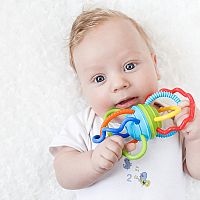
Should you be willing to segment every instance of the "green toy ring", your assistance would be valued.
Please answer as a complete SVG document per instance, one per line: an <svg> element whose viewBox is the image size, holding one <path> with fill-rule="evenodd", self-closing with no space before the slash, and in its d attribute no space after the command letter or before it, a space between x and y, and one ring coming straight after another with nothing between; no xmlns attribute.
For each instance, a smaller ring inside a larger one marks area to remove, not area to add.
<svg viewBox="0 0 200 200"><path fill-rule="evenodd" d="M136 160L141 158L145 153L147 149L147 141L144 135L141 134L140 138L141 137L142 144L142 148L140 152L138 154L134 155L129 154L127 151L123 150L122 153L122 154L130 160Z"/></svg>

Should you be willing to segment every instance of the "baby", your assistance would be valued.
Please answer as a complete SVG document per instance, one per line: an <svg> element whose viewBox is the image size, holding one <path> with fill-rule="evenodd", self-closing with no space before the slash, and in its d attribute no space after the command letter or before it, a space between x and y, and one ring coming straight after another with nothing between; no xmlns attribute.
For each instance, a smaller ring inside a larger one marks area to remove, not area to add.
<svg viewBox="0 0 200 200"><path fill-rule="evenodd" d="M196 107L195 119L182 130L180 135L176 134L172 137L165 139L156 138L152 140L148 141L148 149L144 157L138 160L131 161L121 155L124 148L130 152L136 153L141 148L140 143L137 144L137 149L134 143L125 144L124 139L119 136L113 136L107 137L104 141L97 145L92 142L92 137L99 133L104 114L113 107L122 109L129 108L140 103L144 103L147 96L158 90L158 81L160 77L157 67L157 63L156 56L149 39L147 35L138 23L121 12L111 10L95 9L90 11L86 11L79 15L73 24L69 42L71 64L77 74L81 84L82 92L89 105L85 110L70 117L66 122L60 134L53 141L50 147L50 151L54 156L54 166L58 182L64 188L77 191L77 199L97 200L116 199L151 199L156 200L181 199L185 199L184 188L184 175L183 171L196 179L200 179L200 126L200 112ZM189 110L188 105L188 101L184 101L178 105L182 107L182 112L173 119L175 124L179 125L188 114ZM112 126L119 126L115 122Z"/></svg>

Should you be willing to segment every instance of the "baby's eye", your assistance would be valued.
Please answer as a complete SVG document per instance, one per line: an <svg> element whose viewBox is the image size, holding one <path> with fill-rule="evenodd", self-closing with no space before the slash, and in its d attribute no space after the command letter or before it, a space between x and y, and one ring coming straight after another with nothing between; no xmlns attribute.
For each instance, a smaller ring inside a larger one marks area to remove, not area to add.
<svg viewBox="0 0 200 200"><path fill-rule="evenodd" d="M100 83L104 81L105 80L105 76L101 75L99 75L95 77L94 80L96 83Z"/></svg>
<svg viewBox="0 0 200 200"><path fill-rule="evenodd" d="M134 63L129 63L124 66L124 71L129 71L133 70L136 66L136 64Z"/></svg>

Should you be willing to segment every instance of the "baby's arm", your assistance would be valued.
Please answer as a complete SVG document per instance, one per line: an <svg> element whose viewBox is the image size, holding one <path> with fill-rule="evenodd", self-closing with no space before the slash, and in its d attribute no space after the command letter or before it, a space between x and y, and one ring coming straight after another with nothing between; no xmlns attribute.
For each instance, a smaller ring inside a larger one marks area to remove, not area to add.
<svg viewBox="0 0 200 200"><path fill-rule="evenodd" d="M54 166L56 174L57 179L59 183L63 188L68 189L79 189L90 186L94 183L104 174L108 171L113 168L114 164L120 159L122 154L122 150L124 147L124 143L123 139L119 136L112 136L107 138L101 143L93 150L85 152L80 152L70 147L65 147L56 153L54 162ZM126 147L129 151L136 149L134 144L129 144L132 146Z"/></svg>
<svg viewBox="0 0 200 200"><path fill-rule="evenodd" d="M181 132L181 137L182 135L185 139L185 145L186 151L184 167L192 177L200 180L200 124L200 112L198 108L196 108L196 111L195 116L193 121L189 123L188 124ZM178 105L182 107L182 112L178 115L175 118L175 122L178 124L176 125L180 125L183 120L184 119L188 116L189 110L188 105L189 107L189 103L188 101L184 101Z"/></svg>

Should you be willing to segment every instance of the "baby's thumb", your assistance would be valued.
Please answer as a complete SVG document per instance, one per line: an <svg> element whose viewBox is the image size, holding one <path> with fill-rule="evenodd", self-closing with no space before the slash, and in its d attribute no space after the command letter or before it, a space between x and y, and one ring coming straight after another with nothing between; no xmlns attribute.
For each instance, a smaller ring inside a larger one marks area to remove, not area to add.
<svg viewBox="0 0 200 200"><path fill-rule="evenodd" d="M136 144L134 143L128 143L124 145L124 149L129 152L134 151L136 148Z"/></svg>

